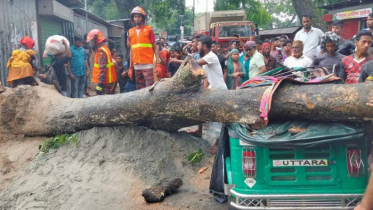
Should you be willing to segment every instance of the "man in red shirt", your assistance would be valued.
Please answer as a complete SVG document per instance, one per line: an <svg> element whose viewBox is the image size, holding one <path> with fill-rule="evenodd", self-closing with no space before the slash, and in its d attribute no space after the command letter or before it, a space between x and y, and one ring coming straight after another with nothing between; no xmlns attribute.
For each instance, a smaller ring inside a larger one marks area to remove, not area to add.
<svg viewBox="0 0 373 210"><path fill-rule="evenodd" d="M355 42L356 48L356 49L355 53L349 56L343 57L342 62L339 73L339 77L344 80L347 84L354 84L358 82L360 74L362 70L362 66L366 63L372 60L373 60L373 56L369 54L369 52L368 51L372 43L372 39L373 37L371 32L367 31L360 31L356 36Z"/></svg>

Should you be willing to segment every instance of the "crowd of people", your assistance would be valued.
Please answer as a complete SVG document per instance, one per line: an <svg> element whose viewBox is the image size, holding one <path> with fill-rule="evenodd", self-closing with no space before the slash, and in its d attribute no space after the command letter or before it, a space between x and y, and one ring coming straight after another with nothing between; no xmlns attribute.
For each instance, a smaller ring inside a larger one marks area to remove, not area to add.
<svg viewBox="0 0 373 210"><path fill-rule="evenodd" d="M303 29L296 33L294 40L290 39L285 35L262 41L253 36L245 44L239 35L237 40L231 41L228 49L223 49L221 43L213 41L209 36L198 35L194 36L193 42L183 47L177 43L170 48L166 47L166 38L156 40L152 27L145 24L146 14L142 7L137 7L132 10L130 17L135 27L129 30L128 44L131 49L127 58L106 46L107 40L102 31L96 29L92 30L87 34L86 39L78 35L74 36L74 43L70 47L64 40L65 52L54 55L51 65L53 73L37 74L42 81L48 80L51 74L51 81L57 81L59 90L62 95L73 98L82 98L90 95L87 91L89 77L95 85L96 95L114 94L118 83L120 93L129 92L151 86L160 79L174 77L185 57L190 56L204 69L206 76L203 81L204 89L235 90L244 82L254 78L266 72L282 67L293 69L299 68L326 67L330 73L341 78L345 83L350 84L361 82L373 81L373 13L369 14L367 21L368 28L361 31L351 40L346 40L341 37L343 29L343 22L335 21L331 30L325 33L321 30L312 26L312 17L307 15L302 16ZM35 43L30 37L23 37L20 49L14 51L7 65L9 69L8 83L14 87L21 85L34 85L36 82L34 78L36 66L35 61L36 55L32 49ZM211 137L217 139L215 145L211 150L212 154L216 153L218 141L222 125L216 122L212 122L207 126ZM203 126L199 125L197 130L189 132L193 135L202 137ZM373 107L373 101L367 104Z"/></svg>

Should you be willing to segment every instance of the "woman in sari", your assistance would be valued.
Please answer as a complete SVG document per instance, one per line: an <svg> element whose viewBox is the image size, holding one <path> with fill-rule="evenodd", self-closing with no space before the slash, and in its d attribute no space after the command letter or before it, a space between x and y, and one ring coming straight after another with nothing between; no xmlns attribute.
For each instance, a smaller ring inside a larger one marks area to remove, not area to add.
<svg viewBox="0 0 373 210"><path fill-rule="evenodd" d="M243 64L240 62L239 61L239 51L236 49L232 49L229 55L228 61L227 64L227 74L228 72L227 81L227 86L229 90L233 90L240 86L243 81L243 78L245 78L245 72Z"/></svg>

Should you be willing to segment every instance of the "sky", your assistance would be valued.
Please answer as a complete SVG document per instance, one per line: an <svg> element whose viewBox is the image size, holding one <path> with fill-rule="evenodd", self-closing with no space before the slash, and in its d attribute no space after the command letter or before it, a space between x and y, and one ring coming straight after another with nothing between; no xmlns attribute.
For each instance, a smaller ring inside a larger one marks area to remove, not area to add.
<svg viewBox="0 0 373 210"><path fill-rule="evenodd" d="M206 4L207 6L207 11L213 11L214 4L214 0L195 0L195 13L199 13L206 12ZM193 0L186 0L186 7L188 7L192 8L193 4Z"/></svg>

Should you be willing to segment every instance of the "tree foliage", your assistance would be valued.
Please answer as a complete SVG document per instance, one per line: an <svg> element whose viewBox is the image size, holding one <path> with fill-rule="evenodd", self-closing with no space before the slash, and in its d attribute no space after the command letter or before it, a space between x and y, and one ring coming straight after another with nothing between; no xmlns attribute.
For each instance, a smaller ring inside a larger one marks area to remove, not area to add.
<svg viewBox="0 0 373 210"><path fill-rule="evenodd" d="M293 26L298 25L296 13L291 0L261 0L261 2L264 7L271 16L271 20L269 24L265 26L260 26L265 29L274 28L281 28Z"/></svg>
<svg viewBox="0 0 373 210"><path fill-rule="evenodd" d="M216 11L233 10L245 10L247 15L247 20L253 21L254 23L259 25L259 26L268 24L270 22L271 18L271 17L266 10L259 1L255 0L216 0L214 7L215 12Z"/></svg>
<svg viewBox="0 0 373 210"><path fill-rule="evenodd" d="M123 14L120 13L115 4L114 1L100 0L88 0L88 10L98 16L106 20L110 20L123 18Z"/></svg>
<svg viewBox="0 0 373 210"><path fill-rule="evenodd" d="M129 18L131 13L132 9L138 6L142 7L146 11L147 15L147 24L152 25L156 32L166 31L170 34L180 34L180 30L181 20L180 15L183 15L182 21L183 19L184 30L187 35L190 31L193 24L193 14L192 10L185 8L185 0L88 0L89 10L98 16L106 20L110 20L124 18Z"/></svg>

